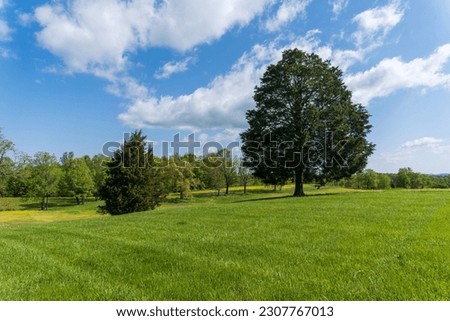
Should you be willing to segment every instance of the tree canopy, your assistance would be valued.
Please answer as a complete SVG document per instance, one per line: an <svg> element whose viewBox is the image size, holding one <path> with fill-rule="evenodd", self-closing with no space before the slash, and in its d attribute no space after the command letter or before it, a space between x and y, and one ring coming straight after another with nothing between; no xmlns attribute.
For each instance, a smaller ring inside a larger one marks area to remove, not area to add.
<svg viewBox="0 0 450 321"><path fill-rule="evenodd" d="M295 187L294 196L304 196L303 183L305 179L332 180L348 177L365 168L369 156L373 153L374 145L366 140L367 135L370 131L369 115L363 105L352 103L352 93L345 85L342 79L342 71L332 66L329 61L323 61L317 54L308 54L297 49L284 51L282 58L278 63L270 65L262 77L260 85L255 88L254 97L256 108L248 111L246 115L249 128L241 134L244 164L254 171L254 175L273 184L281 184L290 178L295 178Z"/></svg>
<svg viewBox="0 0 450 321"><path fill-rule="evenodd" d="M105 205L101 209L113 215L145 211L154 208L159 205L164 195L160 171L155 168L152 149L146 146L146 138L141 131L135 131L114 154L111 160L107 164L107 175L105 179L104 184L100 191L100 197L105 201Z"/></svg>

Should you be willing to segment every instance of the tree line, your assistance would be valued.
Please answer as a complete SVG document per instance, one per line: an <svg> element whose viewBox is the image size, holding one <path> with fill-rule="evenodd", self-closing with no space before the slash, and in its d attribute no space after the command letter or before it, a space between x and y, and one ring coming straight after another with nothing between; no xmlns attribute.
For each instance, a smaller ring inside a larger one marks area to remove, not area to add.
<svg viewBox="0 0 450 321"><path fill-rule="evenodd" d="M73 197L75 204L83 204L88 196L113 201L107 209L103 208L105 212L113 213L138 211L156 207L169 193L177 193L180 199L189 199L192 195L192 191L207 189L216 191L216 195L228 194L231 186L242 186L243 193L247 193L247 186L251 184L271 186L275 189L294 182L293 178L286 177L282 180L274 168L259 177L243 164L242 158L232 157L231 151L225 149L203 156L189 154L166 157L155 156L151 150L145 150L145 137L140 131L132 134L129 141L125 141L121 148L111 157L99 154L92 157L88 156L76 157L73 152L66 152L59 159L47 152L38 152L32 157L23 153L16 152L13 143L5 138L0 129L0 197L26 197L40 199L41 210L48 209L49 197ZM368 190L379 190L395 188L417 189L428 188L450 188L450 175L428 175L415 172L410 168L400 168L397 173L378 173L370 169L360 171L349 177L331 182L343 187ZM141 209L136 198L140 197L141 189L153 194L144 198L152 201ZM320 188L325 182L316 178L306 180ZM127 203L125 199L119 205L120 195L127 195L131 201Z"/></svg>
<svg viewBox="0 0 450 321"><path fill-rule="evenodd" d="M450 188L450 174L435 175L431 175L415 172L411 168L407 167L408 168L400 168L397 173L378 173L373 170L369 169L359 172L348 178L343 179L337 182L338 185L349 188L368 190L382 190L394 188L414 189L433 188L444 188L442 189Z"/></svg>
<svg viewBox="0 0 450 321"><path fill-rule="evenodd" d="M83 204L87 197L101 198L107 187L116 188L130 183L122 177L115 180L111 178L117 170L122 167L128 174L130 180L132 169L147 166L153 168L156 172L155 177L147 177L147 181L157 181L159 193L163 196L172 193L178 193L180 199L189 199L193 190L211 189L216 191L216 195L228 194L231 186L241 185L245 194L248 185L262 183L258 179L254 178L238 157L233 157L231 152L225 149L203 156L198 156L190 154L165 157L154 156L150 150L151 164L133 164L133 160L139 160L139 156L132 153L143 149L145 137L140 131L131 135L130 142L125 141L122 148L117 150L115 157L108 157L102 154L98 154L92 157L88 156L76 157L73 152L66 152L59 158L47 152L39 152L32 156L15 151L14 144L3 136L0 129L0 197L27 197L41 199L41 209L48 209L48 197L73 197L76 204ZM139 140L139 144L134 144L132 148L125 148L134 140ZM139 189L143 187L141 181ZM156 187L149 186L149 190ZM138 171L135 175L141 175Z"/></svg>

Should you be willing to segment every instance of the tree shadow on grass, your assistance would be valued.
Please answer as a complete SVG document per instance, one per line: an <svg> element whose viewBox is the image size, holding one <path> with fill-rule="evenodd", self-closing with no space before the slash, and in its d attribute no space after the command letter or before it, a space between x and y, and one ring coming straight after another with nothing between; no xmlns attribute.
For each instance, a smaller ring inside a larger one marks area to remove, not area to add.
<svg viewBox="0 0 450 321"><path fill-rule="evenodd" d="M297 199L315 197L337 195L341 193L323 193L321 194L317 194L307 195L300 197L296 197L292 195L287 195L271 197L267 197L250 199L234 201L233 203L255 202L260 201L266 201L282 199L289 199L287 198Z"/></svg>
<svg viewBox="0 0 450 321"><path fill-rule="evenodd" d="M194 191L193 193L193 197L198 198L220 197L233 196L242 196L256 194L266 194L283 193L283 191L279 191L279 190L274 191L273 189L262 188L260 189L249 189L245 195L243 189L235 190L234 189L229 191L229 194L225 194L225 189L221 189L220 195L217 195L217 191L208 190L200 191Z"/></svg>
<svg viewBox="0 0 450 321"><path fill-rule="evenodd" d="M240 200L235 201L232 203L239 203L250 202L265 201L281 199L294 198L292 195L282 195L284 196L267 197L250 199Z"/></svg>
<svg viewBox="0 0 450 321"><path fill-rule="evenodd" d="M77 203L75 198L50 198L49 202L48 207L49 210L53 209L71 207L77 206L81 205ZM28 199L29 200L25 203L20 204L18 207L19 210L40 210L41 208L41 202L40 200ZM86 198L84 201L86 205L86 203L94 202L94 199L90 198Z"/></svg>

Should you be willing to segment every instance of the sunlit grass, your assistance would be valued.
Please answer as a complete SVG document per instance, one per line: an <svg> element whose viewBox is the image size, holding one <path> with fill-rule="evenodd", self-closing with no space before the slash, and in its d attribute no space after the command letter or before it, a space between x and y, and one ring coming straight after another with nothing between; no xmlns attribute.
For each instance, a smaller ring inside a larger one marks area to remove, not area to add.
<svg viewBox="0 0 450 321"><path fill-rule="evenodd" d="M311 186L307 187L308 198L291 198L292 185L280 191L273 191L269 188L253 187L246 196L236 187L229 196L214 197L213 191L196 193L191 201L178 201L175 196L154 211L112 217L95 214L95 202L85 205L86 215L93 215L90 219L31 224L26 221L0 225L0 299L7 300L450 300L450 191L404 191L400 190L360 192L331 187L316 190ZM54 208L55 214L78 216L85 213L68 213L82 207Z"/></svg>
<svg viewBox="0 0 450 321"><path fill-rule="evenodd" d="M101 202L93 202L91 201L83 205L74 206L74 202L73 199L53 199L49 210L43 211L39 209L39 203L33 200L6 198L0 198L0 208L2 209L0 212L0 225L5 224L38 223L42 222L45 223L98 217L97 207Z"/></svg>

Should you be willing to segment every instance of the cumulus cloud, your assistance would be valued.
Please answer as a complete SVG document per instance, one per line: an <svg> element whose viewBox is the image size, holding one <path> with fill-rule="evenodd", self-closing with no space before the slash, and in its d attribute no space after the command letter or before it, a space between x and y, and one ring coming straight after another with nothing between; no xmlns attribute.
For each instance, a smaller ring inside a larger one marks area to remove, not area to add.
<svg viewBox="0 0 450 321"><path fill-rule="evenodd" d="M124 70L128 61L127 56L140 48L147 48L151 46L164 46L184 51L203 43L207 43L219 38L234 26L242 26L247 24L257 15L262 12L269 0L240 0L218 1L186 0L167 0L163 2L155 0L72 0L65 7L58 1L37 8L34 13L35 18L42 28L37 34L39 44L63 60L70 72L88 72L109 74Z"/></svg>
<svg viewBox="0 0 450 321"><path fill-rule="evenodd" d="M204 128L213 128L242 127L244 122L242 112L252 106L251 94L261 72L256 63L247 61L236 64L228 74L216 77L208 86L199 88L190 94L177 97L165 96L136 99L128 108L127 112L120 114L119 119L133 127L161 127L187 129Z"/></svg>
<svg viewBox="0 0 450 321"><path fill-rule="evenodd" d="M182 51L187 50L201 43L207 43L212 41L218 39L234 26L245 26L257 15L263 12L266 6L272 0L231 0L227 1L181 0L168 0L162 5L155 18L150 29L150 42L156 45L171 47Z"/></svg>
<svg viewBox="0 0 450 321"><path fill-rule="evenodd" d="M340 15L341 12L348 6L349 0L330 0L329 2L332 7L332 11L334 15L335 18Z"/></svg>
<svg viewBox="0 0 450 321"><path fill-rule="evenodd" d="M215 77L206 87L200 87L190 94L175 97L169 96L156 97L150 96L136 99L128 106L127 111L118 116L120 120L133 127L155 127L176 128L193 130L200 128L242 128L246 126L245 111L255 106L252 98L254 88L258 83L268 64L274 63L280 59L283 51L292 48L297 48L309 52L319 52L324 60L333 55L332 49L326 46L320 47L320 41L315 37L320 31L312 30L303 37L299 37L286 44L281 44L276 41L265 44L256 44L250 52L245 52L232 67L228 73Z"/></svg>
<svg viewBox="0 0 450 321"><path fill-rule="evenodd" d="M154 75L156 79L165 79L170 78L171 75L176 73L180 73L188 70L189 65L193 60L192 56L187 58L181 61L175 62L169 62L163 65Z"/></svg>
<svg viewBox="0 0 450 321"><path fill-rule="evenodd" d="M0 21L0 41L3 42L10 41L11 39L11 35L12 31L11 29L5 21L1 20Z"/></svg>
<svg viewBox="0 0 450 321"><path fill-rule="evenodd" d="M111 81L110 85L108 85L106 89L109 93L119 97L125 98L130 100L143 99L149 96L149 89L140 83L135 79L131 77L126 76L124 77L114 77Z"/></svg>
<svg viewBox="0 0 450 321"><path fill-rule="evenodd" d="M433 137L424 137L420 138L405 142L401 147L401 148L406 149L408 149L420 147L432 147L440 144L440 143L444 140Z"/></svg>
<svg viewBox="0 0 450 321"><path fill-rule="evenodd" d="M304 15L307 7L312 0L287 0L282 2L278 10L275 15L266 22L265 25L266 30L273 32L274 31L278 31L280 28L296 19L299 16Z"/></svg>
<svg viewBox="0 0 450 321"><path fill-rule="evenodd" d="M357 45L360 46L371 44L374 46L378 46L383 38L401 21L404 15L404 10L400 1L394 1L387 5L367 10L357 15L353 18L353 22L358 24L358 30L353 35Z"/></svg>
<svg viewBox="0 0 450 321"><path fill-rule="evenodd" d="M386 168L385 171L394 171L400 167L410 167L417 171L424 172L430 171L430 164L432 164L433 171L436 173L447 171L450 152L450 144L446 140L430 136L426 136L408 141L404 143L398 148L392 151L387 151L383 152L371 161L377 163L377 167Z"/></svg>
<svg viewBox="0 0 450 321"><path fill-rule="evenodd" d="M442 86L450 88L450 74L444 72L444 67L450 60L450 44L446 44L438 48L433 54L426 58L418 58L406 63L399 57L383 59L380 63L369 70L352 75L348 75L345 80L348 86L353 92L355 100L366 105L374 98L387 96L398 90L418 87L419 88L430 88Z"/></svg>
<svg viewBox="0 0 450 321"><path fill-rule="evenodd" d="M153 16L153 7L141 1L128 3L114 0L97 0L93 1L75 0L66 8L57 2L39 7L35 10L35 18L43 29L37 33L37 38L40 45L62 59L70 72L100 72L104 70L115 72L123 69L127 61L126 54L145 44L147 36L146 32L147 22L145 18Z"/></svg>
<svg viewBox="0 0 450 321"><path fill-rule="evenodd" d="M11 40L11 36L12 30L8 25L7 22L1 19L0 20L0 42L4 42L9 41ZM0 13L7 5L7 1L5 0L0 0Z"/></svg>

